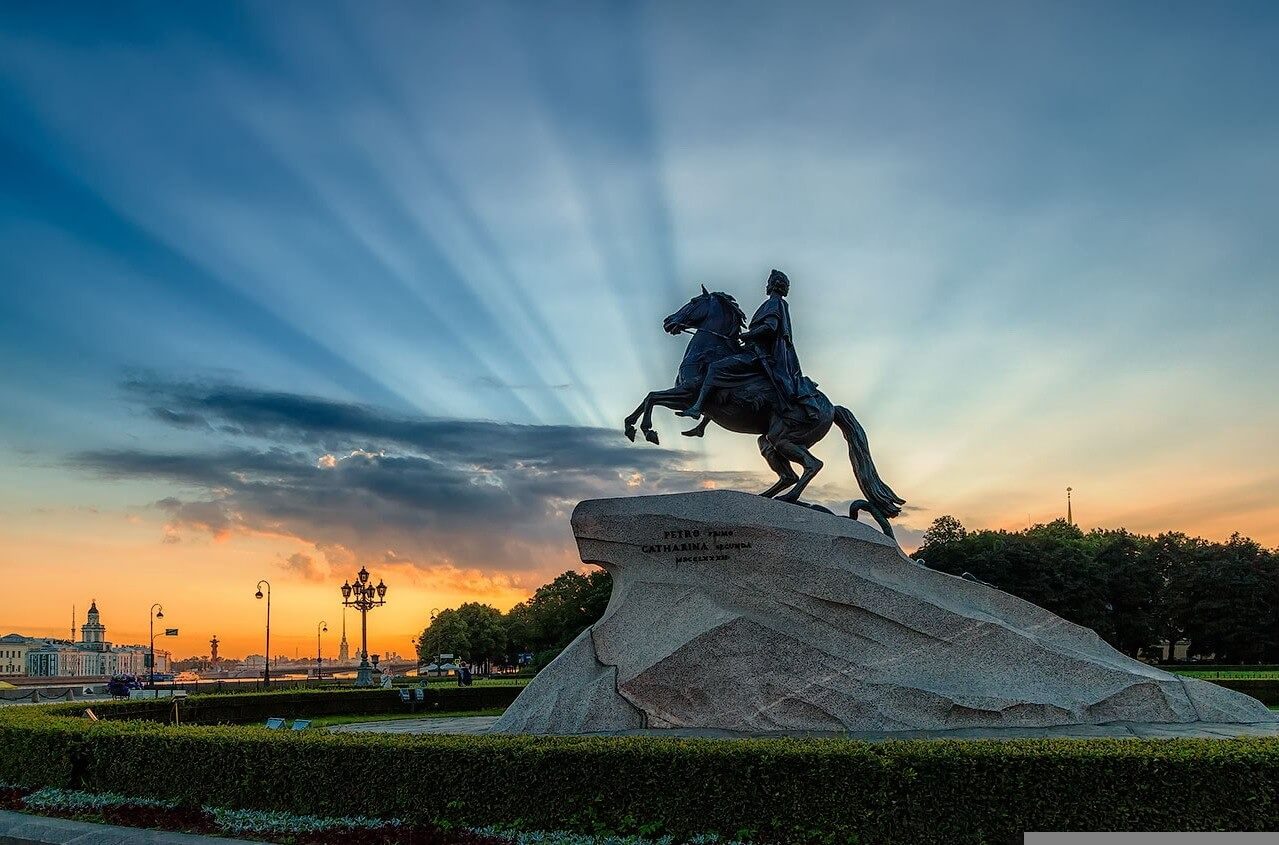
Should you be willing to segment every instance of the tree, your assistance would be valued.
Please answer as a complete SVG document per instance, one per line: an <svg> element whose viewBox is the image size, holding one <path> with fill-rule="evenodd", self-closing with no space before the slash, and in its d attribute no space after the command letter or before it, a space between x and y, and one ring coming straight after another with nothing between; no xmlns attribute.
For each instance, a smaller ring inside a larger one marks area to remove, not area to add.
<svg viewBox="0 0 1279 845"><path fill-rule="evenodd" d="M484 664L486 669L491 660L502 655L506 647L506 632L501 612L491 606L474 602L461 604L456 612L465 627L467 644L466 650L460 653L469 663Z"/></svg>
<svg viewBox="0 0 1279 845"><path fill-rule="evenodd" d="M442 653L464 655L470 652L471 645L467 621L456 609L446 609L438 614L424 631L418 642L419 659L425 662L434 661Z"/></svg>
<svg viewBox="0 0 1279 845"><path fill-rule="evenodd" d="M518 604L504 615L490 606L471 602L439 613L418 639L418 656L424 662L432 660L441 652L457 654L460 658L475 663L484 663L504 656L513 657L520 653L530 652L541 657L535 664L547 663L584 630L602 616L611 595L611 578L605 570L594 570L586 574L574 571L565 572L550 583L542 586L526 601Z"/></svg>
<svg viewBox="0 0 1279 845"><path fill-rule="evenodd" d="M1120 530L1094 530L1087 538L1095 565L1103 579L1109 619L1107 638L1118 650L1137 658L1144 652L1153 655L1161 638L1160 597L1165 585L1159 559L1147 551L1154 546L1155 541Z"/></svg>
<svg viewBox="0 0 1279 845"><path fill-rule="evenodd" d="M565 572L551 582L539 588L529 600L516 606L508 615L508 633L511 637L511 646L522 651L537 652L550 649L561 650L584 630L602 616L611 595L612 579L605 570L597 569L585 575L575 571Z"/></svg>
<svg viewBox="0 0 1279 845"><path fill-rule="evenodd" d="M1196 541L1192 544L1193 563L1184 570L1180 590L1186 637L1190 640L1190 653L1199 656L1212 655L1217 662L1226 663L1256 662L1277 649L1274 636L1276 608L1274 604L1276 571L1275 557L1249 538L1236 534L1225 544Z"/></svg>
<svg viewBox="0 0 1279 845"><path fill-rule="evenodd" d="M969 532L952 516L935 519L915 556L931 568L957 575L966 574L1039 605L1071 621L1091 628L1118 649L1132 656L1156 656L1159 642L1189 639L1189 654L1222 662L1279 660L1279 555L1238 534L1223 544L1169 532L1153 538L1121 530L1096 530L1087 535L1062 519L1018 532L980 530Z"/></svg>
<svg viewBox="0 0 1279 845"><path fill-rule="evenodd" d="M923 538L923 545L936 544L957 543L965 539L967 531L958 519L949 515L943 515L934 520L929 529L924 532Z"/></svg>

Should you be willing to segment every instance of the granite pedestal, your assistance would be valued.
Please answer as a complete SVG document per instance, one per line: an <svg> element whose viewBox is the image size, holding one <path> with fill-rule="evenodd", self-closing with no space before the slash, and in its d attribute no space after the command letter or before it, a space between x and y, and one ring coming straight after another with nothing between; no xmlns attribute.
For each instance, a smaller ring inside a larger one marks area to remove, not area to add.
<svg viewBox="0 0 1279 845"><path fill-rule="evenodd" d="M603 565L613 576L613 594L605 614L538 675L493 727L492 732L564 734L704 730L744 734L946 732L991 728L1044 729L1096 725L1268 725L1277 719L1260 701L1216 685L1171 674L1120 654L1091 631L993 587L930 570L907 557L892 540L864 523L731 490L696 493L582 501L571 521L583 561Z"/></svg>

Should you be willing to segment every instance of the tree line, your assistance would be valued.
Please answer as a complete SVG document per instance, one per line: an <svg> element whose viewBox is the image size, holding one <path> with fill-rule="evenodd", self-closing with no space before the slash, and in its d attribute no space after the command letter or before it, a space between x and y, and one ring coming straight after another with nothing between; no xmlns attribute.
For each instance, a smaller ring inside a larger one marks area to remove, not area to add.
<svg viewBox="0 0 1279 845"><path fill-rule="evenodd" d="M931 525L914 557L932 569L985 582L1093 630L1122 653L1153 661L1163 660L1162 643L1188 641L1187 656L1232 664L1279 663L1279 553L1236 533L1224 544L1172 531L1149 537L1122 529L1095 529L1087 533L1061 519L1020 531L968 530L953 516L941 516ZM533 669L546 664L605 611L613 585L606 570L565 572L506 613L474 601L439 613L418 639L418 657L427 663L443 652L472 664L516 665L520 654L531 654Z"/></svg>
<svg viewBox="0 0 1279 845"><path fill-rule="evenodd" d="M956 575L969 575L1091 629L1123 653L1152 660L1163 659L1162 642L1188 641L1188 656L1233 664L1279 662L1279 553L1236 533L1224 544L1172 531L1149 537L1120 529L1095 529L1087 533L1061 519L1019 531L968 530L952 515L935 519L914 556L930 568Z"/></svg>
<svg viewBox="0 0 1279 845"><path fill-rule="evenodd" d="M458 659L474 665L516 665L520 654L532 655L532 668L539 668L549 662L583 630L602 616L611 595L611 578L605 570L594 570L586 574L569 570L541 587L526 601L518 604L505 614L490 605L472 602L440 612L425 629L417 641L419 659L426 664L442 654L453 654Z"/></svg>

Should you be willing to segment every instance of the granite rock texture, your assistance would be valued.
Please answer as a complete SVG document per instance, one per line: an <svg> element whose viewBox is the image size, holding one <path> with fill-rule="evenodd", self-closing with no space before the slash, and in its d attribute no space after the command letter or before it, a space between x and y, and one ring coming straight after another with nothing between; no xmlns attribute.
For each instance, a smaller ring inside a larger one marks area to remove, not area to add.
<svg viewBox="0 0 1279 845"><path fill-rule="evenodd" d="M905 556L893 541L862 522L729 490L695 493L583 501L571 518L583 561L603 565L613 576L613 595L604 616L540 673L493 727L493 732L565 734L699 728L755 734L808 732L937 731L971 728L1032 728L1119 723L1265 723L1276 717L1254 698L1209 683L1179 677L1121 655L1092 632L995 588L928 569Z"/></svg>

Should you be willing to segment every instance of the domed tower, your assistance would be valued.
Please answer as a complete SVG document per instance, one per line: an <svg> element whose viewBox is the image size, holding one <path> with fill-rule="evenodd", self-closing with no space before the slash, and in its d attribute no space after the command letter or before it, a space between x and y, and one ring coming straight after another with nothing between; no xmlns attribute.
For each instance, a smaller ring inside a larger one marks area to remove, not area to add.
<svg viewBox="0 0 1279 845"><path fill-rule="evenodd" d="M81 626L81 641L87 647L96 651L105 651L109 649L109 644L105 639L105 626L101 623L99 611L96 606L96 600L94 600L88 611L85 624Z"/></svg>

